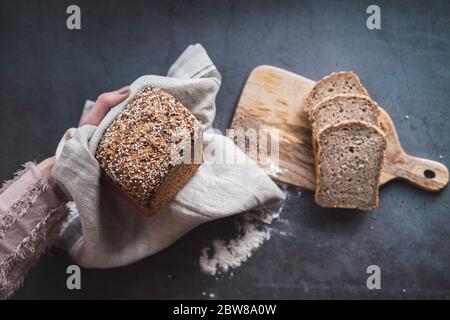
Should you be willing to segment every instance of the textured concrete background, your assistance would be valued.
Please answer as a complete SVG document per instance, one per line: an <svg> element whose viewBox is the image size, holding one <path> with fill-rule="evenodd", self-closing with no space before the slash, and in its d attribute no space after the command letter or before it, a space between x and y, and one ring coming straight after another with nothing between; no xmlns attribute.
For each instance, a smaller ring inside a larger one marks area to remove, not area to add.
<svg viewBox="0 0 450 320"><path fill-rule="evenodd" d="M382 31L371 31L366 28L366 9L373 1L82 1L75 1L82 10L82 31L67 31L65 8L74 1L3 1L0 8L0 179L8 179L21 163L34 159L40 161L53 153L60 138L67 128L77 124L84 100L131 82L142 74L163 74L188 44L201 42L223 75L223 85L217 100L218 109L215 125L222 130L228 127L245 80L251 70L259 64L271 64L317 80L334 70L356 70L372 96L390 113L396 124L402 144L409 153L450 164L449 102L450 98L450 3L446 1L376 1L382 11ZM201 248L215 238L226 237L236 218L213 222L197 228L165 251L127 267L108 270L82 270L82 291L67 291L65 269L72 262L64 252L54 249L30 272L16 298L204 298L202 292L225 298L450 298L450 189L433 195L401 182L392 182L381 190L381 206L370 215L360 215L317 208L309 191L300 195L292 188L282 218L287 223L275 222L273 236L231 277L229 273L215 278L201 273L197 264ZM382 270L382 291L370 291L365 287L367 265L378 264Z"/></svg>

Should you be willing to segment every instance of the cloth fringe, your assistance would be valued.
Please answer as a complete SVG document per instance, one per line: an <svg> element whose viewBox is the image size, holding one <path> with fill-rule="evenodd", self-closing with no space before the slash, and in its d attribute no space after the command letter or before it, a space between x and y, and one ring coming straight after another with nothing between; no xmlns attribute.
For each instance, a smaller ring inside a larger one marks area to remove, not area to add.
<svg viewBox="0 0 450 320"><path fill-rule="evenodd" d="M31 206L33 205L40 195L48 189L48 183L46 177L41 177L36 183L32 184L22 197L14 203L8 211L4 213L0 213L0 240L4 238L6 232L13 226L16 221L26 214ZM13 180L16 179L21 178L16 176ZM7 183L8 186L12 183Z"/></svg>
<svg viewBox="0 0 450 320"><path fill-rule="evenodd" d="M14 175L12 179L4 181L0 188L0 194L4 192L10 185L16 181L22 176L29 170L31 166L35 166L37 162L33 162L29 161L31 162L27 162L22 165L23 168L18 170Z"/></svg>
<svg viewBox="0 0 450 320"><path fill-rule="evenodd" d="M34 227L28 236L21 241L12 253L9 254L4 260L0 262L0 299L7 299L16 290L22 285L24 276L28 271L38 260L41 255L52 243L59 234L61 223L65 219L67 211L64 204L59 207L49 210L45 218Z"/></svg>

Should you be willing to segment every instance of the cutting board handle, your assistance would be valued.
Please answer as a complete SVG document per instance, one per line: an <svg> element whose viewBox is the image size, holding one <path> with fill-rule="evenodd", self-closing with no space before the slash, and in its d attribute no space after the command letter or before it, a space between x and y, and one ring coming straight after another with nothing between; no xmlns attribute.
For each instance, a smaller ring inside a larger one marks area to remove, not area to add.
<svg viewBox="0 0 450 320"><path fill-rule="evenodd" d="M438 162L426 159L415 157L405 154L401 162L397 163L395 170L395 174L398 178L402 178L419 187L429 191L440 191L446 186L449 180L449 173L446 166Z"/></svg>

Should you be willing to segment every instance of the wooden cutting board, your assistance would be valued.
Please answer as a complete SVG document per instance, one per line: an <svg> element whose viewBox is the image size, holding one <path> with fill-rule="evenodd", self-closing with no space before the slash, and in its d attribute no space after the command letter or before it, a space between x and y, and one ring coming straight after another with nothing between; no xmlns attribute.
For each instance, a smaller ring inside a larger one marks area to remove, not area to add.
<svg viewBox="0 0 450 320"><path fill-rule="evenodd" d="M238 103L231 126L232 129L269 129L278 129L279 149L279 161L275 167L271 161L256 156L246 147L244 151L251 157L275 180L305 189L314 190L315 181L311 140L310 123L301 107L303 100L315 84L312 80L279 68L262 65L253 70L247 80ZM408 155L402 148L392 120L386 111L382 110L381 119L382 125L387 135L387 147L380 184L383 184L397 178L401 178L417 186L430 191L438 191L445 187L448 182L449 176L448 169L441 163Z"/></svg>

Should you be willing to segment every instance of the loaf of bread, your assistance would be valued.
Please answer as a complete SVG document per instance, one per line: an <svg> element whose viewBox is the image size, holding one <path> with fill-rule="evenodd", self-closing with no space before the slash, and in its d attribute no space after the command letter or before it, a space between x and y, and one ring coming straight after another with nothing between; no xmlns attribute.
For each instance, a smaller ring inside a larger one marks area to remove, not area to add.
<svg viewBox="0 0 450 320"><path fill-rule="evenodd" d="M158 212L178 191L190 178L202 162L202 136L200 128L200 124L191 112L167 92L153 86L146 86L139 91L128 103L123 110L104 132L99 142L95 156L109 182L146 215L152 215Z"/></svg>
<svg viewBox="0 0 450 320"><path fill-rule="evenodd" d="M311 118L315 107L320 102L330 97L340 94L349 94L369 96L368 92L361 83L358 76L354 73L350 71L343 72L337 72L333 73L319 81L317 83L305 99L303 106L304 110Z"/></svg>
<svg viewBox="0 0 450 320"><path fill-rule="evenodd" d="M316 154L316 185L315 200L320 206L334 208L351 208L363 210L370 210L378 206L378 199L379 181L386 145L386 138L384 133L376 126L357 120L349 120L330 125L319 131L317 138L318 140Z"/></svg>

